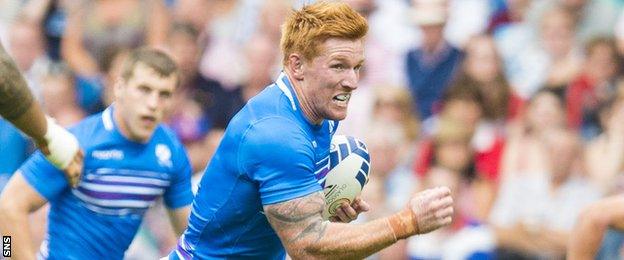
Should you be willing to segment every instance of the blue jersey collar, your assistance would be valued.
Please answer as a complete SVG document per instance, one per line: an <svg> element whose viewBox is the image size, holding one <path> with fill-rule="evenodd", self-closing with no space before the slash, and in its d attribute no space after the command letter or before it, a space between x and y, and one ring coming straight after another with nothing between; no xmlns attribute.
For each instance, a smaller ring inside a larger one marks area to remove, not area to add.
<svg viewBox="0 0 624 260"><path fill-rule="evenodd" d="M326 120L324 118L320 124L316 125L309 121L309 119L305 116L303 112L300 108L300 103L297 97L293 87L286 73L282 71L275 82L277 86L284 94L289 100L290 106L295 114L298 114L301 120L308 124L313 128L318 128L322 126Z"/></svg>

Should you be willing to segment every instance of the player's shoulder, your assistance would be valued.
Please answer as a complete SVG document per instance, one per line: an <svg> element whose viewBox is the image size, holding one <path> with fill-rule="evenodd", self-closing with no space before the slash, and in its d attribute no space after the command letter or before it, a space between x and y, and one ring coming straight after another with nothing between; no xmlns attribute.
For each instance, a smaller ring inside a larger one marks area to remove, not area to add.
<svg viewBox="0 0 624 260"><path fill-rule="evenodd" d="M309 136L306 132L297 122L286 117L278 116L273 116L269 117L266 117L251 123L244 133L243 136L243 143L251 147L261 147L265 150L271 150L271 146L276 149L280 147L284 148L288 147L293 148L297 147L302 148L310 146L311 142Z"/></svg>
<svg viewBox="0 0 624 260"><path fill-rule="evenodd" d="M183 145L178 137L172 129L166 125L161 123L156 129L152 138L152 142L156 142L165 144L174 148L177 150L183 148Z"/></svg>
<svg viewBox="0 0 624 260"><path fill-rule="evenodd" d="M95 132L105 130L104 113L105 112L101 112L96 114L91 115L83 119L77 123L68 127L68 131L75 135L79 140L92 138Z"/></svg>

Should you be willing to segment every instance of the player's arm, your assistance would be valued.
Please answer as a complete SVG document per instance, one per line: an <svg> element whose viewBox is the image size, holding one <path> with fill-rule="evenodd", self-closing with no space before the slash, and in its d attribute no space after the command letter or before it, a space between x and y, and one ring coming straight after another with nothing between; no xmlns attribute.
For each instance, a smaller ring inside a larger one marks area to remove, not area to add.
<svg viewBox="0 0 624 260"><path fill-rule="evenodd" d="M25 80L19 71L13 60L0 43L0 115L9 121L26 134L34 139L37 145L44 153L48 159L58 168L64 170L68 179L73 186L77 185L82 168L82 153L79 148L76 138L66 130L59 126L51 120L47 120L39 104L35 102Z"/></svg>
<svg viewBox="0 0 624 260"><path fill-rule="evenodd" d="M270 223L280 238L290 256L297 259L318 258L334 258L339 259L364 258L398 241L413 235L426 233L451 223L452 201L448 188L437 188L416 194L405 209L391 216L379 219L360 225L356 225L323 221L321 214L325 204L323 192L318 192L299 198L264 206L264 210Z"/></svg>
<svg viewBox="0 0 624 260"><path fill-rule="evenodd" d="M43 142L46 129L46 119L39 105L35 101L25 81L13 60L0 43L0 116L8 120L25 133L30 136L38 142Z"/></svg>
<svg viewBox="0 0 624 260"><path fill-rule="evenodd" d="M14 175L9 182L0 196L0 233L3 235L9 235L12 239L12 259L35 259L35 254L36 250L32 246L32 242L29 219L29 214L40 208L47 203L46 199L43 197L28 184L19 170Z"/></svg>
<svg viewBox="0 0 624 260"><path fill-rule="evenodd" d="M163 197L168 213L170 222L176 235L181 236L188 226L188 219L190 214L193 197L191 186L191 166L184 148L179 142L174 153L175 170L171 184L166 190Z"/></svg>
<svg viewBox="0 0 624 260"><path fill-rule="evenodd" d="M579 259L594 259L602 241L604 235L606 231L610 226L620 230L624 230L624 196L620 195L603 199L587 207L579 217L576 225L573 230L568 244L567 257L572 260Z"/></svg>
<svg viewBox="0 0 624 260"><path fill-rule="evenodd" d="M188 219L190 214L191 208L190 206L180 207L182 208L172 209L168 209L169 218L175 233L178 236L182 235L188 225Z"/></svg>

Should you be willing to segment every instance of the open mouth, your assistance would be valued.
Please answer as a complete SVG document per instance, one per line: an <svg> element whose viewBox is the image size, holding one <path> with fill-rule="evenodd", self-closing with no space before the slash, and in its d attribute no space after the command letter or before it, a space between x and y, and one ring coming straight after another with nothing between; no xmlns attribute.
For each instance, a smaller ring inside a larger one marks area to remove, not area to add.
<svg viewBox="0 0 624 260"><path fill-rule="evenodd" d="M149 125L153 125L156 124L156 118L153 116L145 115L140 117L141 121L142 122Z"/></svg>
<svg viewBox="0 0 624 260"><path fill-rule="evenodd" d="M343 93L345 94L340 94L333 97L333 102L339 104L337 105L346 106L351 96L351 94L349 93Z"/></svg>

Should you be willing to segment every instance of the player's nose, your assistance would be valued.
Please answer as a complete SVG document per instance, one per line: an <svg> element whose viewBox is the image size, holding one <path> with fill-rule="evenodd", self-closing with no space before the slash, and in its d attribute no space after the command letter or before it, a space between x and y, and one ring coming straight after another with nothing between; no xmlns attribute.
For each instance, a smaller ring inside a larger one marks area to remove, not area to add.
<svg viewBox="0 0 624 260"><path fill-rule="evenodd" d="M358 85L359 77L359 73L355 70L350 70L345 77L341 83L342 86L351 90L353 90L357 89Z"/></svg>

